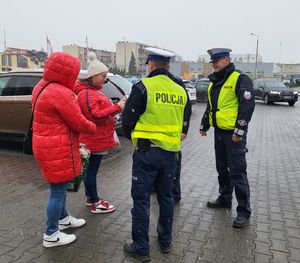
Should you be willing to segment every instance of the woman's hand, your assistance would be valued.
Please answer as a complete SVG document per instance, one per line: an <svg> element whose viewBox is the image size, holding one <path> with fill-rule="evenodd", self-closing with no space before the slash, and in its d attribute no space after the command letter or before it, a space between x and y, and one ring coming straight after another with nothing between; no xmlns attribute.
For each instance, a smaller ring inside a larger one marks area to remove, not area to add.
<svg viewBox="0 0 300 263"><path fill-rule="evenodd" d="M125 104L126 100L124 97L122 100L117 103L121 108L123 111Z"/></svg>

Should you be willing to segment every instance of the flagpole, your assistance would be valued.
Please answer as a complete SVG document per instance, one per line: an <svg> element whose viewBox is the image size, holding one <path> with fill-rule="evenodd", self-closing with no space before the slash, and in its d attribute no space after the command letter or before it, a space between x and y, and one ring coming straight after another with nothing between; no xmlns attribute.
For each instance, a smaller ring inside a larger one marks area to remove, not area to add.
<svg viewBox="0 0 300 263"><path fill-rule="evenodd" d="M47 41L48 37L46 32L46 47L47 57L48 55L48 45Z"/></svg>
<svg viewBox="0 0 300 263"><path fill-rule="evenodd" d="M83 66L85 67L83 68L87 68L88 62L88 55L89 51L88 38L86 34L86 36L85 42L87 53L86 51L86 55L84 59L84 65L85 63L87 64Z"/></svg>
<svg viewBox="0 0 300 263"><path fill-rule="evenodd" d="M46 32L46 36L47 50L47 54L48 58L53 52L53 49L50 41Z"/></svg>
<svg viewBox="0 0 300 263"><path fill-rule="evenodd" d="M6 60L6 71L8 71L8 53L7 55L6 48L7 48L6 45L6 31L4 28L4 49Z"/></svg>

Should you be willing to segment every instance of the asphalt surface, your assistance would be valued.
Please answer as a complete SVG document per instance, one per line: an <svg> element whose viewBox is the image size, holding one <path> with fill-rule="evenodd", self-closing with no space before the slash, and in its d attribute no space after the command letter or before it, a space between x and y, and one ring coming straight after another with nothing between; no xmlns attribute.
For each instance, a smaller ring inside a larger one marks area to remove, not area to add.
<svg viewBox="0 0 300 263"><path fill-rule="evenodd" d="M213 145L213 130L211 129L207 137L200 137L198 130L205 104L201 103L194 104L190 131L187 139L183 143L183 158L181 179L183 198L180 204L176 206L173 228L173 246L170 254L162 254L157 243L156 224L158 217L158 207L155 194L152 198L150 232L151 262L273 262L300 262L300 102L293 107L283 103L269 106L257 101L255 110L248 135L248 174L251 192L251 204L253 211L250 224L243 229L234 229L231 222L236 215L236 201L234 197L233 210L216 210L205 207L207 200L217 197L218 187ZM45 249L42 245L42 240L45 217L45 208L48 196L48 188L33 157L22 154L20 144L0 143L0 262L38 262L136 262L132 258L124 254L122 248L124 241L131 241L131 214L132 200L130 195L132 154L133 149L129 141L121 137L121 146L113 150L104 159L98 177L98 184L100 195L117 206L117 210L110 214L91 214L85 204L83 186L78 193L69 193L67 202L70 214L87 219L87 224L79 229L65 231L77 235L76 242L67 246Z"/></svg>

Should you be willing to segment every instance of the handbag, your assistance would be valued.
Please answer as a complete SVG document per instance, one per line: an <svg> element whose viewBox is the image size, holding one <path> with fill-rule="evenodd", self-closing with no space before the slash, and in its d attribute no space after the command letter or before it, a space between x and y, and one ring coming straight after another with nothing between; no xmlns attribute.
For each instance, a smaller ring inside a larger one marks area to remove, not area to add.
<svg viewBox="0 0 300 263"><path fill-rule="evenodd" d="M113 135L115 146L120 146L120 144L121 144L118 136L116 131L115 130Z"/></svg>
<svg viewBox="0 0 300 263"><path fill-rule="evenodd" d="M84 144L80 144L80 148L79 149L81 158L82 166L82 170L81 174L68 182L67 190L73 192L78 192L78 191L83 180L85 176L87 168L88 168L89 160L91 152L86 147Z"/></svg>
<svg viewBox="0 0 300 263"><path fill-rule="evenodd" d="M33 125L34 111L37 100L39 96L42 92L48 85L52 83L53 82L49 82L41 89L36 98L36 100L33 107L30 121L28 129L25 135L25 136L23 144L23 151L25 154L32 155L33 153L32 147L32 143Z"/></svg>

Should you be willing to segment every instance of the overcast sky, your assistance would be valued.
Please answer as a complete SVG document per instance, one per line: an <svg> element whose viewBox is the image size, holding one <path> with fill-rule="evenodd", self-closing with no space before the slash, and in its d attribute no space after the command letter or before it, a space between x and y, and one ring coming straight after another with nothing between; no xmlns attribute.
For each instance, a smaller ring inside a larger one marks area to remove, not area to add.
<svg viewBox="0 0 300 263"><path fill-rule="evenodd" d="M259 36L259 54L263 56L263 62L300 63L300 22L299 18L300 0L204 0L111 0L107 1L95 0L25 0L0 0L1 7L0 38L0 51L4 50L4 30L6 30L7 47L13 47L39 50L42 48L46 49L46 32L55 51L61 51L63 45L74 44L85 46L85 39L87 35L89 44L94 48L115 51L115 42L122 41L139 42L165 48L173 51L187 60L197 60L199 54L206 54L206 50L213 47L230 47L234 53L255 53L256 47L256 37L250 35L251 31Z"/></svg>

